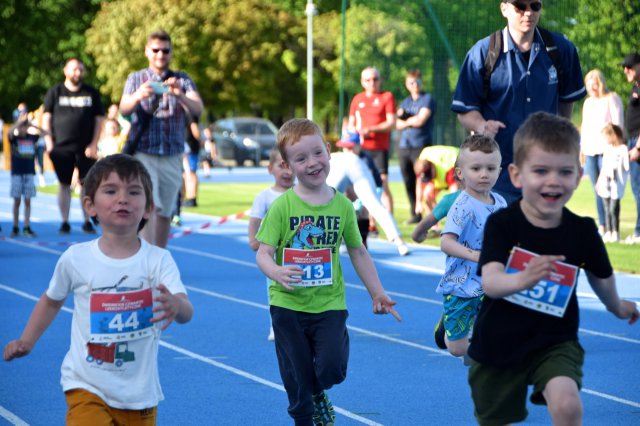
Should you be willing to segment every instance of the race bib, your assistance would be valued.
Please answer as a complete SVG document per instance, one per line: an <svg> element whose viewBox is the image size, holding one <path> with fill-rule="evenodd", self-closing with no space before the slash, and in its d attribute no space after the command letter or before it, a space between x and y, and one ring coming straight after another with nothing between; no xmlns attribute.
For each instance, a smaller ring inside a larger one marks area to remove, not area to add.
<svg viewBox="0 0 640 426"><path fill-rule="evenodd" d="M283 252L283 266L288 265L296 265L303 269L302 281L298 283L290 284L291 286L312 287L330 285L332 284L332 256L330 248L311 250L305 250L285 248Z"/></svg>
<svg viewBox="0 0 640 426"><path fill-rule="evenodd" d="M154 324L150 321L153 316L153 297L151 287L143 290L115 293L92 293L90 297L90 325L91 329L90 342L104 343L135 340L153 335Z"/></svg>
<svg viewBox="0 0 640 426"><path fill-rule="evenodd" d="M21 139L17 141L17 153L21 156L31 156L35 154L35 145L33 141L29 139Z"/></svg>
<svg viewBox="0 0 640 426"><path fill-rule="evenodd" d="M533 288L526 290L504 297L505 300L532 310L558 317L563 317L570 298L576 284L579 269L575 266L560 262L554 262L556 269L549 279L539 281ZM530 260L539 255L517 247L514 247L506 267L506 273L516 273L524 270Z"/></svg>

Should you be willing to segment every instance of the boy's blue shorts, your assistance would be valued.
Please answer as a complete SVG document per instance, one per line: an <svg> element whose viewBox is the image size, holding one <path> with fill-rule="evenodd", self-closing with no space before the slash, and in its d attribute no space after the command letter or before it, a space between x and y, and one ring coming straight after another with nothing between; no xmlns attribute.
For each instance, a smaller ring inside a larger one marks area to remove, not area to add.
<svg viewBox="0 0 640 426"><path fill-rule="evenodd" d="M445 295L443 304L444 310L444 325L447 337L450 341L462 339L470 334L474 323L480 309L481 303L483 296L467 298L460 297L452 295Z"/></svg>

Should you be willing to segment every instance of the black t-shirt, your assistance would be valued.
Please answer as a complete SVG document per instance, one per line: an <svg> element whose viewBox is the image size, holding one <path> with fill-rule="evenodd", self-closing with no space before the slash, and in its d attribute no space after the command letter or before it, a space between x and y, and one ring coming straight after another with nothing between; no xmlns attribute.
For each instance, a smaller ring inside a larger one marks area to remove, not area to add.
<svg viewBox="0 0 640 426"><path fill-rule="evenodd" d="M640 133L640 87L634 85L631 93L629 98L625 114L625 125L627 132L630 137L637 137Z"/></svg>
<svg viewBox="0 0 640 426"><path fill-rule="evenodd" d="M47 92L44 102L44 111L52 114L51 130L56 147L77 151L82 151L90 144L93 138L96 116L104 116L104 108L98 91L89 85L82 84L77 92L72 92L62 83L53 87Z"/></svg>
<svg viewBox="0 0 640 426"><path fill-rule="evenodd" d="M11 174L14 175L35 174L35 165L34 161L35 155L35 149L39 136L34 134L24 133L15 134L15 126L10 129L8 138L9 140L11 151Z"/></svg>
<svg viewBox="0 0 640 426"><path fill-rule="evenodd" d="M557 255L563 254L566 258L564 262L589 271L599 278L606 278L614 274L606 250L593 219L586 217L579 217L567 209L563 209L562 223L559 227L550 229L536 227L527 220L520 207L520 202L514 202L507 207L491 215L485 226L483 245L478 265L479 272L483 265L496 261L506 265L512 248L516 246L538 254ZM563 342L578 339L579 314L577 297L575 290L571 296L565 315L561 318L531 310L502 299L493 299L485 295L474 329L468 353L472 358L481 363L501 367L512 366L520 362L530 353Z"/></svg>

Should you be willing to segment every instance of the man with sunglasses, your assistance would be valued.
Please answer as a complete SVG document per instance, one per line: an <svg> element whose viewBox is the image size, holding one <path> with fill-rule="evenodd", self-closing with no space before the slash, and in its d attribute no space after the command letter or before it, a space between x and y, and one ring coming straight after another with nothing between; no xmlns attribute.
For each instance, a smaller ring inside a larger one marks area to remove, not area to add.
<svg viewBox="0 0 640 426"><path fill-rule="evenodd" d="M173 208L182 184L182 161L186 128L190 116L199 117L203 108L203 103L192 79L184 72L171 70L169 66L172 58L172 48L170 35L164 31L155 31L148 36L145 53L149 63L149 67L130 74L127 79L120 105L120 110L123 115L131 115L132 126L129 135L127 152L133 154L145 165L151 176L153 185L153 198L155 209L145 227L141 232L141 236L150 243L163 248L167 245Z"/></svg>
<svg viewBox="0 0 640 426"><path fill-rule="evenodd" d="M501 32L501 49L491 74L487 93L485 93L485 59L490 52L490 36L480 40L469 50L461 69L451 108L456 113L461 124L469 131L493 136L500 146L502 157L501 172L494 189L510 203L520 198L520 191L511 184L506 168L513 160L513 137L516 131L529 115L535 112L544 111L570 118L574 103L586 95L581 68L575 46L561 34L550 33L558 53L559 69L554 64L540 31L537 27L543 4L540 0L501 1L500 9L508 24Z"/></svg>

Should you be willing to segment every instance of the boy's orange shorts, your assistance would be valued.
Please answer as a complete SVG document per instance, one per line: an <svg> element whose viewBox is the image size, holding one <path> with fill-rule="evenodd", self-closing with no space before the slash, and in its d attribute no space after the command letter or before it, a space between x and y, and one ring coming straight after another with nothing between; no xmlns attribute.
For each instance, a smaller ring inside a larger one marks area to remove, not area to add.
<svg viewBox="0 0 640 426"><path fill-rule="evenodd" d="M140 410L130 410L118 409L108 406L101 398L94 394L83 389L73 389L65 392L68 409L66 417L66 426L87 425L97 426L110 425L143 426L154 426L156 423L157 407L153 407Z"/></svg>

